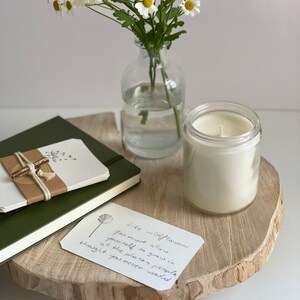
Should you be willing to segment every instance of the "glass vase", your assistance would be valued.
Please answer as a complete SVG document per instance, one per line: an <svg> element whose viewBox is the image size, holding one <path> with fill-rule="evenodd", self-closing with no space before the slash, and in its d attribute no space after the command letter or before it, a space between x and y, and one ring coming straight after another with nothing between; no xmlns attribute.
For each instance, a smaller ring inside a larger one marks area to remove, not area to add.
<svg viewBox="0 0 300 300"><path fill-rule="evenodd" d="M124 102L124 109L122 117L122 131L125 147L134 154L146 158L162 158L167 157L175 153L182 145L182 124L184 116L184 101L185 93L184 76L180 67L174 62L167 59L168 49L165 47L159 51L146 49L136 41L137 53L136 59L129 64L125 69L123 73L121 83L122 95Z"/></svg>

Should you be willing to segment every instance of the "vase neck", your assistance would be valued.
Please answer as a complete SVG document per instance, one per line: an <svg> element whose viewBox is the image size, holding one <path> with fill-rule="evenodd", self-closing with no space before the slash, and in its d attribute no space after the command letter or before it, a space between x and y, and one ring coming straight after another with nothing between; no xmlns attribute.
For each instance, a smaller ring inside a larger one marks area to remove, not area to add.
<svg viewBox="0 0 300 300"><path fill-rule="evenodd" d="M138 51L138 58L141 60L150 61L151 59L153 64L155 62L158 64L162 64L166 65L167 63L167 48L165 45L163 48L159 50L155 49L148 49L144 47L138 43L136 43Z"/></svg>

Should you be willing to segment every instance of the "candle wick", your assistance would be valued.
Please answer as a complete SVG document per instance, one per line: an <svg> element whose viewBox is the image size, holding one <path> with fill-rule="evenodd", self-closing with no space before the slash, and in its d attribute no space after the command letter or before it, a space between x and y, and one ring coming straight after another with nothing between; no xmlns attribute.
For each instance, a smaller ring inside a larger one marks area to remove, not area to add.
<svg viewBox="0 0 300 300"><path fill-rule="evenodd" d="M220 124L220 128L218 129L220 129L219 134L220 137L224 137L224 128L223 124Z"/></svg>

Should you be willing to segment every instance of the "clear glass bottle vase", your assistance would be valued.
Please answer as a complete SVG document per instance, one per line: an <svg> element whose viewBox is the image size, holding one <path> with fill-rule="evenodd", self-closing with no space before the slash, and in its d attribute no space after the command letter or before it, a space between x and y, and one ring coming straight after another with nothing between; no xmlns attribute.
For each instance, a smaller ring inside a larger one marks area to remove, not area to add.
<svg viewBox="0 0 300 300"><path fill-rule="evenodd" d="M136 42L138 52L135 60L130 63L125 69L123 73L121 82L122 96L125 104L122 119L123 138L126 148L133 153L141 157L148 158L160 158L167 157L175 153L182 146L182 126L184 115L184 101L185 93L184 76L180 67L174 62L167 59L167 46L159 51L146 49Z"/></svg>

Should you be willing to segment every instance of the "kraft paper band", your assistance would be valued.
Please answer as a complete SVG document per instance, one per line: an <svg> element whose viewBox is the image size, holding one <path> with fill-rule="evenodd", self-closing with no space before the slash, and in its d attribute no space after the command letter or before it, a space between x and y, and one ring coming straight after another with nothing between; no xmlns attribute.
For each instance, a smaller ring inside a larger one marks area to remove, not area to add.
<svg viewBox="0 0 300 300"><path fill-rule="evenodd" d="M40 201L44 200L44 194L36 183L29 174L24 176L19 177L13 180L26 199L28 204L31 204ZM47 181L43 179L42 180L45 185L50 192L51 197L67 192L67 187L63 181L57 175L52 179ZM22 167L15 155L11 155L0 159L0 160L9 174L8 176L14 172L22 168ZM43 155L36 149L24 152L23 153L27 159L33 162L43 158ZM40 168L45 172L52 172L51 168L49 164L45 164Z"/></svg>

